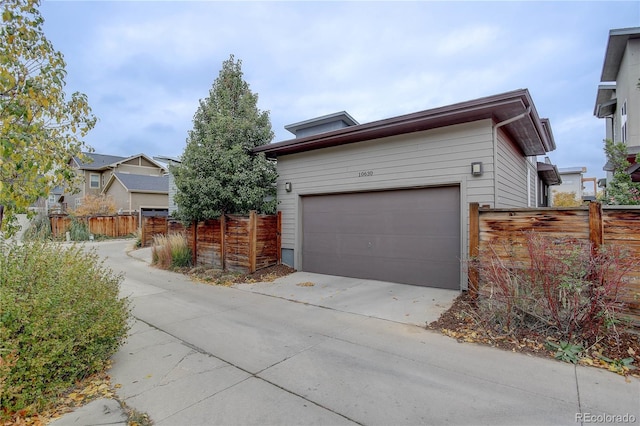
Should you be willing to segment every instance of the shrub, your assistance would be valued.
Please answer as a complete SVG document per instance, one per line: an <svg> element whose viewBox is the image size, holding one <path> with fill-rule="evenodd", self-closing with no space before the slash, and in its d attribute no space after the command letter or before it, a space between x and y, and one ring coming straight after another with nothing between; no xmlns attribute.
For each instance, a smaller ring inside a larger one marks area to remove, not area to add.
<svg viewBox="0 0 640 426"><path fill-rule="evenodd" d="M574 207L579 206L583 203L577 197L576 192L567 192L553 191L553 200L552 205L556 207Z"/></svg>
<svg viewBox="0 0 640 426"><path fill-rule="evenodd" d="M71 223L69 229L70 237L72 241L88 241L90 238L90 233L87 224L83 221L77 218L72 216L71 219Z"/></svg>
<svg viewBox="0 0 640 426"><path fill-rule="evenodd" d="M0 375L0 417L6 417L18 411L37 412L54 399L59 392L73 385L75 381L104 369L110 356L116 352L126 335L128 328L129 301L118 297L121 276L116 276L99 261L96 252L87 252L78 246L67 246L51 242L31 241L22 245L4 242L0 244Z"/></svg>
<svg viewBox="0 0 640 426"><path fill-rule="evenodd" d="M29 227L23 235L23 240L47 240L51 239L52 235L51 224L49 217L45 214L38 214L31 222Z"/></svg>
<svg viewBox="0 0 640 426"><path fill-rule="evenodd" d="M192 253L185 236L180 233L172 233L167 236L159 234L153 236L152 257L152 263L163 269L173 269L191 266L192 260Z"/></svg>
<svg viewBox="0 0 640 426"><path fill-rule="evenodd" d="M482 321L495 332L516 336L524 329L540 331L566 341L581 340L592 341L608 328L614 326L624 305L622 301L625 288L625 276L639 262L614 246L604 246L595 252L590 243L573 240L556 240L533 233L527 233L525 247L509 246L506 251L492 245L477 261L481 282L481 294L478 311Z"/></svg>

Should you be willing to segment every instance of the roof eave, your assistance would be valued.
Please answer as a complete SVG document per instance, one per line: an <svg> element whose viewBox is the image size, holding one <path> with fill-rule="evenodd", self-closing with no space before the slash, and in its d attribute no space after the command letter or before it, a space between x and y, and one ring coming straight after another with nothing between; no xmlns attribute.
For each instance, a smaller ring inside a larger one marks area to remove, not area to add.
<svg viewBox="0 0 640 426"><path fill-rule="evenodd" d="M632 28L628 28L614 29L610 30L607 45L605 52L605 57L600 81L604 82L609 81L616 81L621 62L629 39L640 38L640 27L634 27Z"/></svg>
<svg viewBox="0 0 640 426"><path fill-rule="evenodd" d="M253 153L263 152L267 157L274 158L280 155L284 155L392 136L422 131L486 119L492 119L496 122L521 114L533 103L526 88L515 91L419 112L390 118L315 135L283 141L254 148ZM541 155L556 148L548 120L539 118L533 109L528 119L516 121L505 126L513 135L526 134L534 137L525 142L516 136L514 138L520 145L526 156Z"/></svg>

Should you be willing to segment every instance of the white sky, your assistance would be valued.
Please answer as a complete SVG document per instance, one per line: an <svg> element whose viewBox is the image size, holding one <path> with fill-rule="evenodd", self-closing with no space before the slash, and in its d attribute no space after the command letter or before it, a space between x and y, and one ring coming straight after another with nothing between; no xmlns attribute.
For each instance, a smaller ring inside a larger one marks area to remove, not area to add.
<svg viewBox="0 0 640 426"><path fill-rule="evenodd" d="M245 79L259 98L259 109L269 110L276 142L293 138L284 125L344 110L361 123L387 118L523 88L530 90L539 115L550 119L557 147L549 156L559 168L587 166L587 176L602 177L604 122L592 116L609 29L640 26L640 1L566 2L367 2L362 1L292 2L144 1L134 2L60 1L44 0L40 9L45 21L45 33L67 60L67 90L85 92L99 122L85 140L99 153L126 156L138 154L178 156L182 154L199 100L206 97L224 61L232 54L241 61Z"/></svg>

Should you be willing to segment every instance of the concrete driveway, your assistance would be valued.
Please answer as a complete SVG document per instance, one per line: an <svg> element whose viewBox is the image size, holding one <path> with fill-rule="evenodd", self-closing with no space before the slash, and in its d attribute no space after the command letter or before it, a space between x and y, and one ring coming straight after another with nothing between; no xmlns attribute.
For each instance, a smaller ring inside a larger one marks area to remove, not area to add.
<svg viewBox="0 0 640 426"><path fill-rule="evenodd" d="M345 286L345 279L300 273L270 283L227 288L195 283L181 275L155 269L126 255L124 242L109 242L94 245L113 268L127 273L121 291L133 299L135 320L129 340L113 359L112 383L119 385L118 395L127 405L150 415L156 425L305 425L364 424L377 425L502 424L507 425L576 424L596 418L610 421L620 415L637 422L640 417L640 380L628 380L606 371L469 344L463 344L423 328L428 317L416 313L436 303L434 295L421 298L414 287L358 282ZM85 414L73 413L60 420L59 425L97 423ZM381 301L385 307L373 312L368 307ZM438 309L443 309L449 294L438 300ZM297 286L308 281L314 286ZM426 303L414 311L408 308Z"/></svg>

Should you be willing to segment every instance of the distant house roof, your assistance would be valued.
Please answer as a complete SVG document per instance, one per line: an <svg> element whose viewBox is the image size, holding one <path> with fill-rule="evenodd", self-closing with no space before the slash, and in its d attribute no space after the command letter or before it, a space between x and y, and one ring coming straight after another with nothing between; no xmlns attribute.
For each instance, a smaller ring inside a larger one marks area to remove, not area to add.
<svg viewBox="0 0 640 426"><path fill-rule="evenodd" d="M117 156L83 152L82 154L92 160L88 162L84 162L79 158L74 156L74 160L80 169L91 170L102 170L108 168L108 166L121 161L126 160L126 157Z"/></svg>
<svg viewBox="0 0 640 426"><path fill-rule="evenodd" d="M274 158L278 156L387 137L421 131L485 119L492 119L497 123L517 117L517 119L507 122L502 128L511 135L526 156L542 155L555 149L555 144L548 119L540 119L527 89L521 89L510 92L410 114L348 127L341 129L260 146L253 149L255 153L263 152L269 157Z"/></svg>
<svg viewBox="0 0 640 426"><path fill-rule="evenodd" d="M79 169L88 170L101 171L116 167L120 164L135 158L142 157L164 171L166 171L166 168L157 162L157 161L142 153L127 157L117 156L82 152L86 156L93 161L85 162L81 161L78 157L73 157Z"/></svg>
<svg viewBox="0 0 640 426"><path fill-rule="evenodd" d="M550 186L554 185L558 185L562 183L561 177L557 167L554 165L549 163L537 162L537 171L538 175L542 181L546 184Z"/></svg>
<svg viewBox="0 0 640 426"><path fill-rule="evenodd" d="M105 187L105 192L116 178L129 192L143 192L164 193L168 193L169 185L169 181L168 176L150 176L115 172Z"/></svg>
<svg viewBox="0 0 640 426"><path fill-rule="evenodd" d="M578 173L581 174L586 173L587 170L586 167L569 167L565 168L560 168L558 169L560 174L574 174Z"/></svg>

